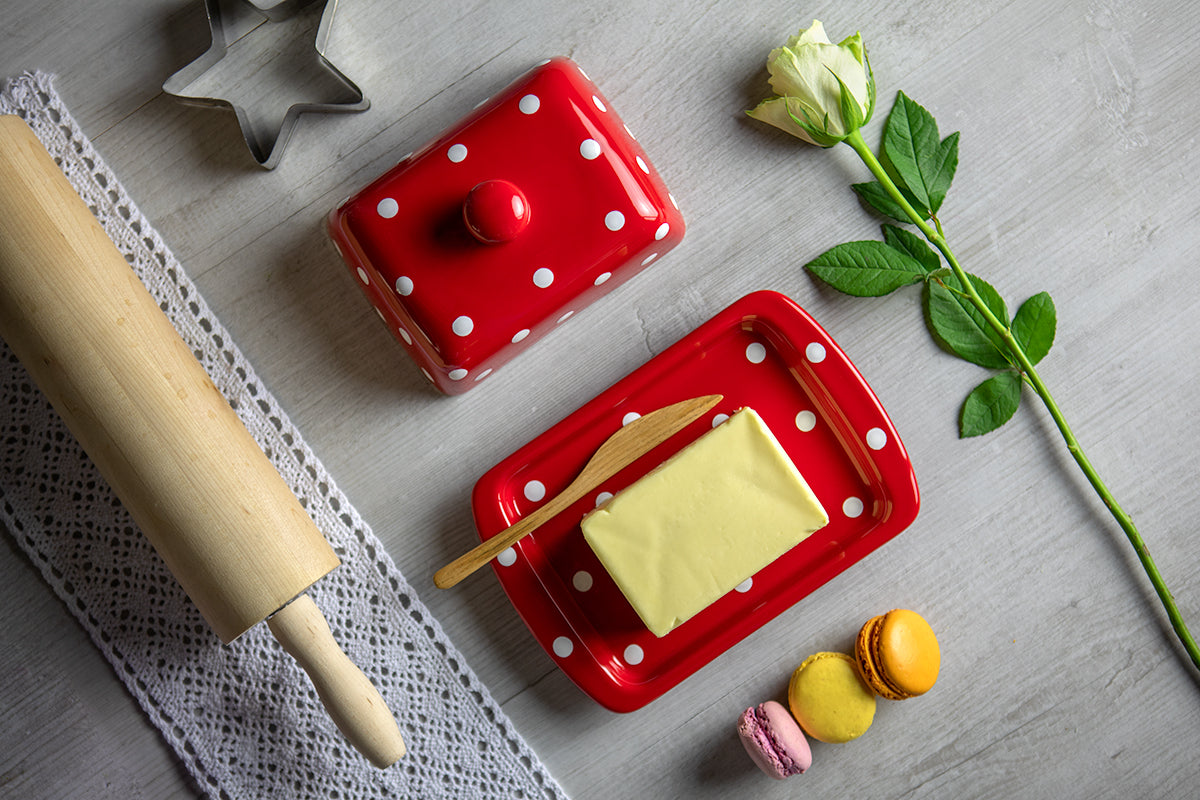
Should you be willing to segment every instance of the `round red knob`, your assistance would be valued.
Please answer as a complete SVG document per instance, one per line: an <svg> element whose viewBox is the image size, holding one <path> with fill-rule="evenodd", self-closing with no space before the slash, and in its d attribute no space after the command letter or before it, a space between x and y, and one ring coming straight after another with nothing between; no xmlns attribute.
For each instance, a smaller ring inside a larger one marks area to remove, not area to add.
<svg viewBox="0 0 1200 800"><path fill-rule="evenodd" d="M530 218L530 208L524 193L510 181L496 179L479 183L469 192L463 206L463 214L466 225L474 237L485 244L498 244L511 241L528 225Z"/></svg>

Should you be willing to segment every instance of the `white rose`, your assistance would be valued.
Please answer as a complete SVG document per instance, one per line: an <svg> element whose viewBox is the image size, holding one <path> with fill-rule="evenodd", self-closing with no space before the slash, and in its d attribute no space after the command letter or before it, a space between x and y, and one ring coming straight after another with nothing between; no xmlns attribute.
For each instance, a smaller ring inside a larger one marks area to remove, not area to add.
<svg viewBox="0 0 1200 800"><path fill-rule="evenodd" d="M814 19L811 27L790 38L785 45L772 51L767 62L771 87L776 93L747 114L812 144L828 147L838 143L869 120L873 111L875 96L874 82L860 34L857 33L836 45L829 41L820 22Z"/></svg>

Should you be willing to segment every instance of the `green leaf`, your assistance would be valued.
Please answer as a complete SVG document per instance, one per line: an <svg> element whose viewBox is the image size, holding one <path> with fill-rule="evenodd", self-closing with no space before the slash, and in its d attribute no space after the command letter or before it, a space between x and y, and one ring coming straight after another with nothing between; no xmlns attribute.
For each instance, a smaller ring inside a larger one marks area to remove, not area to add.
<svg viewBox="0 0 1200 800"><path fill-rule="evenodd" d="M929 207L929 198L921 168L921 163L935 156L938 143L936 125L931 115L902 92L898 92L896 100L885 124L882 148L897 176L924 206Z"/></svg>
<svg viewBox="0 0 1200 800"><path fill-rule="evenodd" d="M931 165L932 175L929 181L929 190L930 206L934 214L939 210L951 185L958 164L958 151L959 133L955 132L943 139L939 145L936 157Z"/></svg>
<svg viewBox="0 0 1200 800"><path fill-rule="evenodd" d="M921 263L906 253L879 241L861 241L845 243L834 247L806 264L806 268L817 277L839 291L859 297L876 297L885 295L903 286L915 283L923 279L927 273Z"/></svg>
<svg viewBox="0 0 1200 800"><path fill-rule="evenodd" d="M1050 350L1055 337L1056 327L1056 311L1049 293L1043 292L1029 298L1021 305L1013 319L1012 330L1014 337L1032 363L1037 364Z"/></svg>
<svg viewBox="0 0 1200 800"><path fill-rule="evenodd" d="M885 242L892 247L906 253L919 262L926 271L931 273L941 268L941 262L938 253L929 246L924 238L908 230L884 223L882 227Z"/></svg>
<svg viewBox="0 0 1200 800"><path fill-rule="evenodd" d="M992 431L1000 427L1010 419L1018 408L1021 399L1022 383L1019 374L1010 371L1006 371L993 376L973 389L963 403L960 414L960 437L965 438L981 435Z"/></svg>
<svg viewBox="0 0 1200 800"><path fill-rule="evenodd" d="M907 223L911 221L900 205L894 201L877 181L872 182L852 184L851 187L865 204L887 217L898 221Z"/></svg>
<svg viewBox="0 0 1200 800"><path fill-rule="evenodd" d="M959 135L955 133L940 142L936 121L929 112L902 92L898 92L897 99L885 125L882 147L883 154L895 175L911 193L923 208L935 214L944 200L957 166L957 148Z"/></svg>
<svg viewBox="0 0 1200 800"><path fill-rule="evenodd" d="M962 286L952 274L941 280L928 281L924 299L926 322L936 341L952 353L974 364L992 369L1006 369L1012 366L1002 337L989 325L981 312L960 291ZM968 275L969 279L987 308L1004 325L1008 324L1007 308L1003 300L992 286L978 276Z"/></svg>
<svg viewBox="0 0 1200 800"><path fill-rule="evenodd" d="M913 222L904 210L887 192L878 181L854 184L850 185L860 197L862 201L884 215L898 221L911 224ZM899 190L906 200L923 219L928 219L931 215L909 191L898 185Z"/></svg>

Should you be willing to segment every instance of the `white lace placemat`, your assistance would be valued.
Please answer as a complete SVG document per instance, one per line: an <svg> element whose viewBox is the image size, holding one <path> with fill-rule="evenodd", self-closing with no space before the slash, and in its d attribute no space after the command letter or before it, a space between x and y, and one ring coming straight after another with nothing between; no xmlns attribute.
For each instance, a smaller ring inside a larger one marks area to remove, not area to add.
<svg viewBox="0 0 1200 800"><path fill-rule="evenodd" d="M376 684L399 720L409 753L389 770L377 770L341 739L304 674L260 624L230 646L220 644L7 346L0 345L0 520L90 636L206 794L235 800L409 798L416 800L485 798L566 800L563 793L462 658L229 337L162 240L132 202L75 123L44 73L9 80L0 96L0 112L21 115L46 146L332 544L343 563L310 591L345 650Z"/></svg>

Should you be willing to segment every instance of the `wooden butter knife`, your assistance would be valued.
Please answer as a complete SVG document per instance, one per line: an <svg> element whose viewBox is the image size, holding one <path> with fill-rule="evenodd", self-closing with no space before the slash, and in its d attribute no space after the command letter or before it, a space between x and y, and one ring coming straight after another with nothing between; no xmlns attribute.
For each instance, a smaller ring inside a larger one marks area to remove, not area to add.
<svg viewBox="0 0 1200 800"><path fill-rule="evenodd" d="M655 410L628 423L606 440L594 454L571 484L545 504L500 533L485 540L471 550L437 571L434 576L434 585L444 589L452 587L528 534L576 502L603 482L702 416L722 400L723 396L718 394L694 398Z"/></svg>

